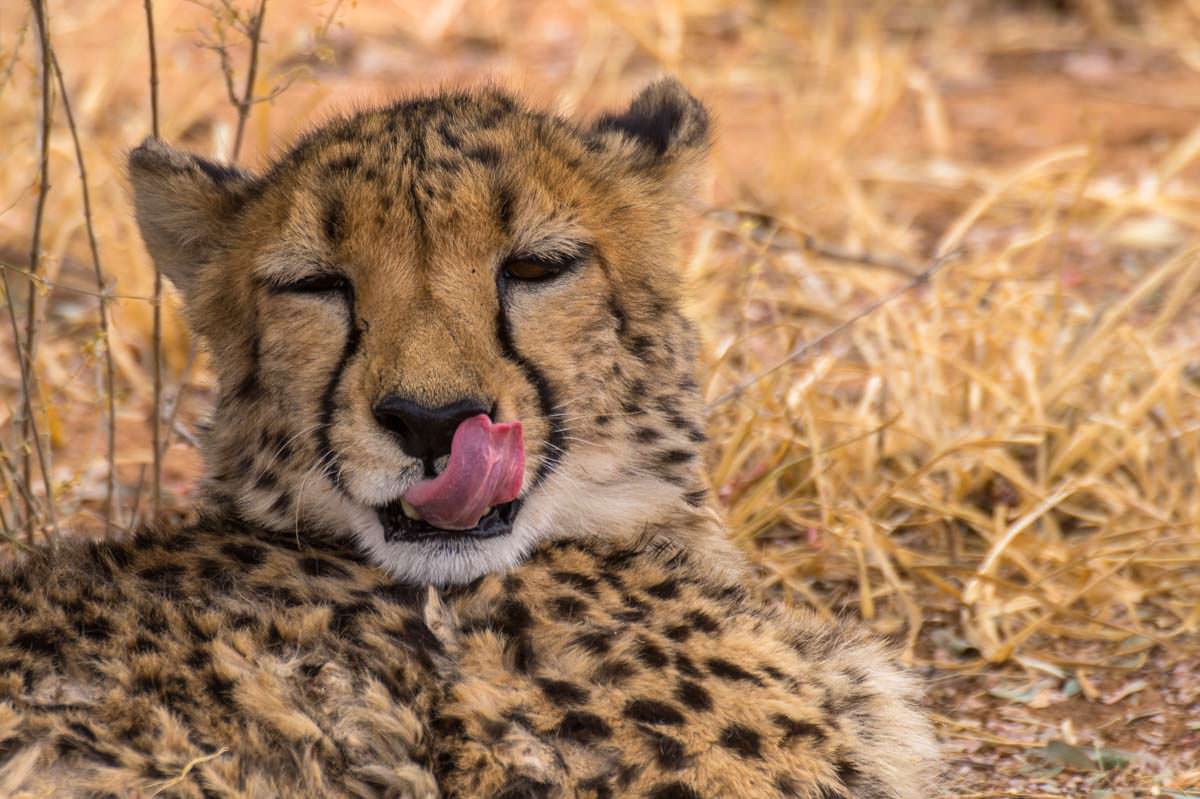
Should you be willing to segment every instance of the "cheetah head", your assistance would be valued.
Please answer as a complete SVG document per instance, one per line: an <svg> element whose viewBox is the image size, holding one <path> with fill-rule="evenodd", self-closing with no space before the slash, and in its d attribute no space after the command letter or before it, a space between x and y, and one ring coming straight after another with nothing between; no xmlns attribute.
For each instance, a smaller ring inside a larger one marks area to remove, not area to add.
<svg viewBox="0 0 1200 799"><path fill-rule="evenodd" d="M337 119L306 136L259 175L214 163L149 139L130 154L129 166L139 227L157 267L177 286L193 329L207 345L218 379L218 400L205 439L206 499L257 524L280 530L350 532L381 565L403 579L457 583L516 562L539 540L560 536L634 534L705 505L698 446L702 438L692 330L682 315L677 246L681 219L708 142L707 112L675 80L650 84L625 110L583 126L528 109L498 90L439 94Z"/></svg>

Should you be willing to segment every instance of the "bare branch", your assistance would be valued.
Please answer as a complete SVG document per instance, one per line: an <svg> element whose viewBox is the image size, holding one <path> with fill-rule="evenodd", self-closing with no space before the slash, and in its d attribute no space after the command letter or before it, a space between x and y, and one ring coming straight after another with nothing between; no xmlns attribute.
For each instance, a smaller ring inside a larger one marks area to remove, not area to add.
<svg viewBox="0 0 1200 799"><path fill-rule="evenodd" d="M739 383L706 405L707 412L739 397L749 388L785 366L802 358L812 351L869 315L916 287L927 284L950 260L957 258L958 252L954 251L936 259L924 270L916 275L908 282L868 304L858 312L814 339L801 343L780 360L763 371Z"/></svg>
<svg viewBox="0 0 1200 799"><path fill-rule="evenodd" d="M30 16L26 16L18 31L17 40L13 47L12 54L7 63L0 71L0 98L3 98L3 92L7 87L18 61L21 49L24 43L30 24Z"/></svg>
<svg viewBox="0 0 1200 799"><path fill-rule="evenodd" d="M99 325L104 351L105 373L104 381L107 419L106 434L107 473L104 517L106 533L112 534L114 507L116 488L116 454L115 433L116 421L114 376L115 372L109 336L108 311L105 283L93 221L89 187L84 157L62 70L52 48L51 57L56 75L64 112L72 138L78 167L82 196L84 219L99 295Z"/></svg>
<svg viewBox="0 0 1200 799"><path fill-rule="evenodd" d="M0 268L13 274L18 275L36 285L98 298L138 301L150 303L154 301L153 297L147 296L117 293L113 292L106 287L102 292L86 288L73 286L49 280L41 276L32 274L25 269L0 261Z"/></svg>
<svg viewBox="0 0 1200 799"><path fill-rule="evenodd" d="M36 375L37 291L29 291L26 307L26 328L23 351L17 328L12 299L5 272L5 290L20 365L23 399L23 432L26 443L32 441L32 450L36 453L46 494L46 509L56 535L58 526L54 506L53 486L47 456L38 432L33 410L33 397L36 392ZM49 192L49 141L52 117L51 73L48 21L43 0L31 0L33 13L39 36L41 55L41 118L38 193L36 202L30 252L30 274L38 274L41 259L42 231L45 208ZM23 447L22 460L23 476L27 487L32 483L32 461L28 447ZM27 507L26 534L29 543L33 543L34 531L33 508Z"/></svg>
<svg viewBox="0 0 1200 799"><path fill-rule="evenodd" d="M151 422L153 471L152 488L152 513L155 520L159 517L161 509L161 487L163 450L161 438L162 363L163 359L162 334L162 274L155 262L155 275L153 292L152 344L153 370L153 390ZM146 18L150 64L151 126L154 138L159 138L160 133L158 89L157 53L153 12L153 0L144 0L144 9Z"/></svg>
<svg viewBox="0 0 1200 799"><path fill-rule="evenodd" d="M239 156L245 128L250 109L253 103L253 92L255 80L257 73L263 21L265 16L266 0L259 0L258 10L251 19L249 31L245 33L250 41L250 57L244 90L238 108L238 120L231 160L236 162Z"/></svg>

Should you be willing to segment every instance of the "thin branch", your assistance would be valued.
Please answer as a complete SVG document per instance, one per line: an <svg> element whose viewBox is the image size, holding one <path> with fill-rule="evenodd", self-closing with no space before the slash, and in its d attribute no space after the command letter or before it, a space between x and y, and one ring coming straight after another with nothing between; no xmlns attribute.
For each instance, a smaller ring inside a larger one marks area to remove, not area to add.
<svg viewBox="0 0 1200 799"><path fill-rule="evenodd" d="M162 298L163 288L161 271L155 261L153 298L152 341L153 373L153 404L151 426L153 455L152 504L153 519L158 520L161 509L161 493L163 448L161 440L162 363L163 359L162 334ZM152 0L143 0L147 27L150 72L151 130L156 140L160 137L157 54Z"/></svg>
<svg viewBox="0 0 1200 799"><path fill-rule="evenodd" d="M116 421L114 367L109 336L108 303L105 294L105 284L93 222L89 187L84 157L62 70L56 55L51 49L51 57L56 75L64 112L72 138L79 172L85 225L99 294L99 326L104 349L107 426L107 473L105 503L105 531L112 534L116 481L116 455L115 432Z"/></svg>
<svg viewBox="0 0 1200 799"><path fill-rule="evenodd" d="M60 290L98 298L125 300L151 303L154 301L153 297L147 296L117 293L106 288L101 292L86 288L73 286L49 280L39 275L32 274L26 269L0 261L0 268L13 274L18 275L36 285L56 290Z"/></svg>
<svg viewBox="0 0 1200 799"><path fill-rule="evenodd" d="M239 157L249 114L254 105L272 100L288 88L288 84L276 87L262 97L254 97L254 88L259 66L259 59L266 5L266 0L259 0L257 8L252 14L245 15L229 0L220 0L219 5L211 4L202 0L190 1L206 9L214 18L214 34L201 34L203 38L200 46L217 54L228 99L236 111L237 119L231 161L236 162ZM248 67L242 91L236 89L236 77L229 42L226 37L226 27L230 27L247 40L250 47ZM332 15L326 22L326 27L332 20Z"/></svg>
<svg viewBox="0 0 1200 799"><path fill-rule="evenodd" d="M36 368L37 292L32 290L28 294L26 309L26 329L23 352L17 332L11 297L5 280L6 295L14 330L14 341L18 351L24 400L24 417L22 429L26 442L32 441L38 460L46 493L47 511L52 521L57 536L57 529L52 482L47 459L33 413L33 396L36 392ZM30 0L38 32L42 59L41 90L42 95L38 190L30 248L30 273L38 274L41 258L42 230L45 208L49 192L49 141L52 117L51 74L48 22L44 0ZM28 447L22 447L23 476L27 486L32 483L32 461ZM26 520L26 533L29 543L33 543L34 527L31 507Z"/></svg>
<svg viewBox="0 0 1200 799"><path fill-rule="evenodd" d="M8 85L14 70L19 60L20 52L25 40L30 24L30 17L26 16L19 29L17 40L13 48L12 55L5 66L0 72L0 98L3 98L3 93Z"/></svg>
<svg viewBox="0 0 1200 799"><path fill-rule="evenodd" d="M862 251L851 250L817 240L814 236L783 220L766 212L741 208L714 208L705 213L705 217L717 220L731 216L748 221L754 226L749 235L756 243L765 243L769 250L789 252L806 251L830 260L863 265L897 273L909 278L917 276L921 269L904 259ZM736 232L730 227L723 227L728 233ZM795 241L798 234L800 241Z"/></svg>
<svg viewBox="0 0 1200 799"><path fill-rule="evenodd" d="M249 64L244 89L238 109L238 119L232 154L232 162L238 162L245 127L253 101L253 93L255 80L257 73L262 30L266 5L266 0L259 0L258 10L251 19L248 34L250 42L250 53Z"/></svg>
<svg viewBox="0 0 1200 799"><path fill-rule="evenodd" d="M926 284L950 261L958 256L958 252L954 251L936 259L923 271L914 276L910 281L868 304L858 312L814 339L801 343L780 360L763 371L737 384L708 404L705 409L709 411L739 397L749 388L785 366L802 358L815 349L855 324L914 288Z"/></svg>
<svg viewBox="0 0 1200 799"><path fill-rule="evenodd" d="M151 126L152 134L156 139L160 138L159 115L159 80L157 62L157 53L153 12L153 0L144 0L144 8L147 25L149 61L150 76L149 80L151 115Z"/></svg>

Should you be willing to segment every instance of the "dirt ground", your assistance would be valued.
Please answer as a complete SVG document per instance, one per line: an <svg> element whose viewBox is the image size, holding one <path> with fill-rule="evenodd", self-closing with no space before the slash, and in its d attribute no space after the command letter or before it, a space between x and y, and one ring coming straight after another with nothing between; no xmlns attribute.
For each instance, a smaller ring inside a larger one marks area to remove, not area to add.
<svg viewBox="0 0 1200 799"><path fill-rule="evenodd" d="M1192 251L1200 219L1200 10L1195 3L1064 2L812 3L479 1L398 4L280 0L269 4L259 94L282 93L252 109L241 161L256 165L316 118L425 87L494 81L583 118L620 102L655 73L676 71L713 109L718 131L711 182L691 235L690 260L711 399L894 291L897 297L730 403L713 402L711 473L734 532L761 569L764 591L862 619L897 642L930 683L928 703L946 743L948 797L1200 797L1200 295ZM148 513L152 271L131 227L120 170L121 154L146 133L142 4L80 1L55 4L52 30L85 138L109 291L116 291L109 348L116 360L118 528L136 526ZM55 127L38 367L59 521L73 535L102 535L106 424L93 269L82 228L68 131ZM165 137L213 155L229 155L233 119L212 45L220 4L158 3ZM0 13L0 138L8 149L0 190L0 263L27 270L36 165L37 53L27 17L12 4ZM185 513L201 467L195 441L212 386L168 299L164 352L170 437L163 476L169 513ZM0 334L0 438L19 474L20 377L7 323ZM933 281L903 292L906 279L949 246L963 254ZM966 375L920 384L926 358L936 348ZM6 480L6 522L18 527L19 495ZM29 285L16 279L11 296L24 308ZM1104 345L1092 362L1075 358L1082 347ZM246 47L235 44L233 69L244 70Z"/></svg>

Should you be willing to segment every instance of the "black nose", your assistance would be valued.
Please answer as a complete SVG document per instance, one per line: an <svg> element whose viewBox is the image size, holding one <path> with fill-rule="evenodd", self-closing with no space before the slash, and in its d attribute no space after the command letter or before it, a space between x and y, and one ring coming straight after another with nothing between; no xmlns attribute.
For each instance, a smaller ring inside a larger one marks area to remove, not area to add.
<svg viewBox="0 0 1200 799"><path fill-rule="evenodd" d="M473 400L461 400L435 408L428 407L396 394L389 394L379 401L373 409L374 415L379 424L395 435L405 453L424 462L427 473L432 474L434 462L439 458L450 453L454 433L461 422L476 415L488 413L488 408Z"/></svg>

